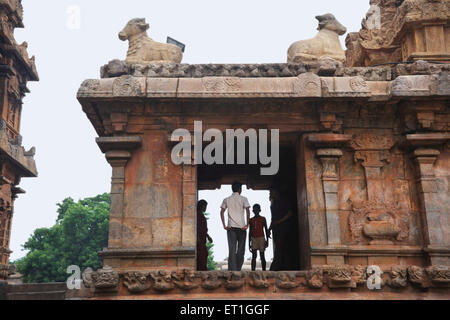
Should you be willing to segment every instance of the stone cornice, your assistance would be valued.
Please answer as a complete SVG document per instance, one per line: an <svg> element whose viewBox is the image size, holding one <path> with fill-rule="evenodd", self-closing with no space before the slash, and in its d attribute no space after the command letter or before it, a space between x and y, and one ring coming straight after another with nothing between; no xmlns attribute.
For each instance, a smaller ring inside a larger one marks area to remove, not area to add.
<svg viewBox="0 0 450 320"><path fill-rule="evenodd" d="M393 81L367 81L362 77L358 76L350 77L320 77L312 73L304 73L296 77L272 78L210 77L196 78L162 78L123 76L116 78L86 80L81 85L77 96L80 101L87 100L124 99L137 98L141 99L164 98L170 99L193 98L197 99L214 98L299 98L307 100L316 99L362 99L374 101L428 97L444 98L450 95L447 73L443 72L438 75L417 75L399 76Z"/></svg>
<svg viewBox="0 0 450 320"><path fill-rule="evenodd" d="M0 153L4 154L17 166L22 170L25 177L35 177L38 175L34 158L34 147L29 151L25 151L21 144L11 140L8 136L6 129L6 125L3 120L0 124Z"/></svg>
<svg viewBox="0 0 450 320"><path fill-rule="evenodd" d="M98 298L112 296L125 298L136 295L143 296L149 299L171 298L181 296L195 298L207 296L212 299L216 299L241 295L246 298L256 296L274 299L284 297L288 294L293 298L300 298L305 296L329 292L346 288L346 294L349 299L355 289L359 295L369 292L368 279L372 274L371 267L347 265L326 265L314 267L309 271L264 272L260 271L248 272L211 271L205 272L198 272L191 270L135 270L117 271L107 266L95 272L89 268L83 274L83 283L85 288L89 288ZM397 265L378 268L377 276L382 280L378 289L373 291L373 298L395 298L389 295L393 292L398 300L398 289L408 290L409 297L417 295L430 298L439 296L444 299L448 296L448 290L450 282L450 267L436 266L426 268L415 266L401 266ZM437 295L432 294L434 288L438 288ZM423 289L429 290L427 295L423 296Z"/></svg>
<svg viewBox="0 0 450 320"><path fill-rule="evenodd" d="M146 248L138 249L140 248L132 249L105 249L98 254L103 257L114 258L124 258L128 259L147 258L167 258L171 257L182 258L190 258L195 257L195 247L181 247L177 248L176 247L172 248Z"/></svg>

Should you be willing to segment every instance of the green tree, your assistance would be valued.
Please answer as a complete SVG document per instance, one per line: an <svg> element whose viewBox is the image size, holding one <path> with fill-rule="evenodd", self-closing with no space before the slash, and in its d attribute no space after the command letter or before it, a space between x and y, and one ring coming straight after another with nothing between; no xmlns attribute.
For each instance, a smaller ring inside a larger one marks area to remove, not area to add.
<svg viewBox="0 0 450 320"><path fill-rule="evenodd" d="M41 228L36 230L22 247L29 251L25 257L15 262L17 269L23 276L23 280L27 283L64 282L68 276L66 272L68 266L77 265L83 270L88 267L95 269L101 268L102 262L97 252L107 246L110 202L110 195L106 193L92 198L88 198L75 202L72 198L68 198L58 205L58 217L55 225L50 228Z"/></svg>
<svg viewBox="0 0 450 320"><path fill-rule="evenodd" d="M207 269L211 271L216 270L217 268L217 264L214 260L214 255L213 250L214 244L207 241L206 245L208 250ZM206 220L209 220L209 213L205 213Z"/></svg>

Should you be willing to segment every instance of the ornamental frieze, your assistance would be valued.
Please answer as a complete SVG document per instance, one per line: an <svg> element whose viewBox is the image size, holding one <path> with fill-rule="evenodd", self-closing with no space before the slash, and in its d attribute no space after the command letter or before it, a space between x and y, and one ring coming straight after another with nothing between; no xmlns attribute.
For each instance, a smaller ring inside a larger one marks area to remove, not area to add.
<svg viewBox="0 0 450 320"><path fill-rule="evenodd" d="M233 272L225 271L214 271L200 272L189 270L182 270L170 272L165 270L159 270L144 272L136 271L117 274L111 268L106 267L96 272L88 269L83 273L83 280L84 286L96 292L110 293L119 291L120 286L125 287L130 294L142 293L171 294L188 291L192 294L204 290L212 293L222 287L231 292L243 290L247 291L252 290L259 292L272 291L276 288L288 291L294 291L304 288L319 290L325 287L329 289L349 288L354 289L366 286L368 281L368 268L360 265L355 266L349 265L337 265L333 266L316 266L307 271L272 272L254 271ZM450 266L434 266L426 268L415 266L403 266L395 265L381 273L381 287L396 289L409 287L424 288L431 288L450 287Z"/></svg>

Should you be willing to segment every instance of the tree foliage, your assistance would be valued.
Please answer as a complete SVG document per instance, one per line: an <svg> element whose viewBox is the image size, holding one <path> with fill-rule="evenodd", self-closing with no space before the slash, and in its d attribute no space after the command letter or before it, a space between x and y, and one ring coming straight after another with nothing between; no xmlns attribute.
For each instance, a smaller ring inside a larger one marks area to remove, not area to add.
<svg viewBox="0 0 450 320"><path fill-rule="evenodd" d="M41 228L36 230L22 247L29 251L25 257L15 262L18 270L23 276L23 280L27 283L64 282L68 276L66 272L68 265L78 265L82 271L88 267L95 269L101 268L102 264L101 260L98 256L98 252L107 246L110 202L110 195L106 193L95 197L83 199L76 202L71 198L64 199L62 203L58 204L58 217L55 225L50 228Z"/></svg>
<svg viewBox="0 0 450 320"><path fill-rule="evenodd" d="M208 252L207 266L207 270L212 271L217 269L217 264L214 260L214 255L213 250L214 244L208 241L207 242L206 244ZM209 220L209 213L205 213L206 220Z"/></svg>

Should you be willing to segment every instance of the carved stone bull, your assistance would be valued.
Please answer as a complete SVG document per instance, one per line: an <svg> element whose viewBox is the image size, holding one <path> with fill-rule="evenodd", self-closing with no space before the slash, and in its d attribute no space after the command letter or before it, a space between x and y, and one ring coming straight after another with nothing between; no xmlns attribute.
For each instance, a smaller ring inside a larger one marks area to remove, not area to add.
<svg viewBox="0 0 450 320"><path fill-rule="evenodd" d="M147 32L149 26L144 19L132 19L119 34L119 39L123 41L129 40L129 48L127 54L126 62L133 63L165 63L169 62L176 63L181 63L183 55L182 51L177 45L161 43L154 41L148 37Z"/></svg>
<svg viewBox="0 0 450 320"><path fill-rule="evenodd" d="M298 41L292 44L288 51L288 62L292 63L313 62L327 57L341 62L345 62L345 52L343 49L339 40L339 36L345 34L348 30L331 14L320 15L315 17L319 22L319 28L318 26L319 33L313 39Z"/></svg>

